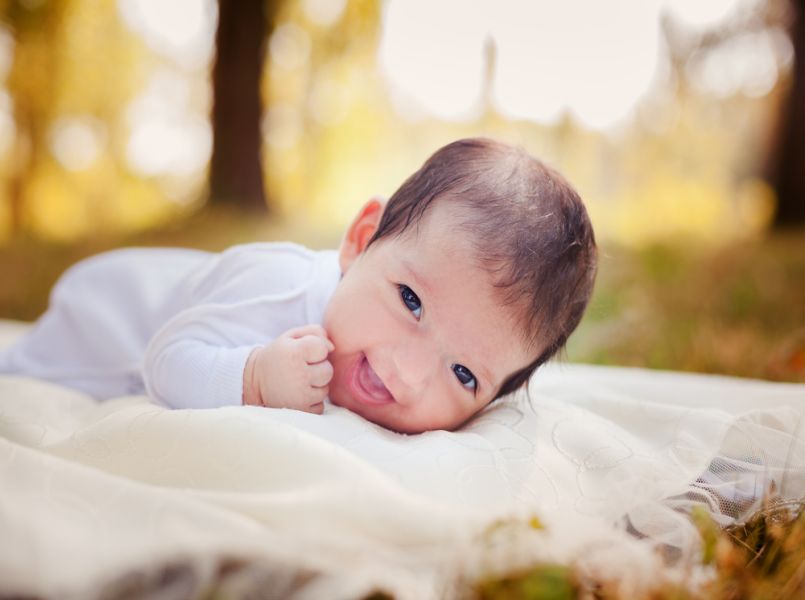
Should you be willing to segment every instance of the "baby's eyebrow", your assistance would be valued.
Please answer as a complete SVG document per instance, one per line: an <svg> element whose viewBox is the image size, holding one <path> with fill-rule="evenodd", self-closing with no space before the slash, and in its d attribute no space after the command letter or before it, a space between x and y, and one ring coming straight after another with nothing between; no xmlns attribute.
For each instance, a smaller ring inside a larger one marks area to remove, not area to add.
<svg viewBox="0 0 805 600"><path fill-rule="evenodd" d="M419 274L415 268L409 261L402 259L401 262L402 266L407 272L413 280L417 289L414 291L418 292L423 289L426 295L432 294L432 288L428 283L423 276Z"/></svg>

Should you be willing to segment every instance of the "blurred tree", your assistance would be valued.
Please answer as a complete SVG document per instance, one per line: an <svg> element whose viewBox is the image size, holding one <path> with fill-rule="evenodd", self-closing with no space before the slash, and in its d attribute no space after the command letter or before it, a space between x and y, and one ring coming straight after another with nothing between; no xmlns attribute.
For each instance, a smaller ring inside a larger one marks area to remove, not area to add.
<svg viewBox="0 0 805 600"><path fill-rule="evenodd" d="M218 23L216 37L216 56L213 71L213 108L212 113L213 145L210 169L210 199L212 203L227 204L250 209L265 210L267 206L263 182L261 155L261 129L262 101L260 92L266 41L273 28L275 16L281 0L218 0Z"/></svg>
<svg viewBox="0 0 805 600"><path fill-rule="evenodd" d="M146 226L154 222L165 204L155 181L147 181L131 171L126 154L129 133L126 123L126 111L135 92L141 88L144 66L142 41L125 27L119 18L117 0L63 0L59 2L33 2L29 0L0 1L1 27L13 37L13 59L5 84L13 106L14 131L13 144L4 165L3 182L8 200L12 235L30 233L66 240L101 231L123 230L134 222Z"/></svg>
<svg viewBox="0 0 805 600"><path fill-rule="evenodd" d="M790 0L793 16L791 31L791 37L794 53L793 69L789 94L778 129L778 145L773 157L773 170L772 181L778 197L778 206L773 225L778 228L805 224L805 0Z"/></svg>
<svg viewBox="0 0 805 600"><path fill-rule="evenodd" d="M2 3L2 20L12 28L16 41L14 62L8 81L8 88L14 100L14 113L16 133L16 142L9 191L11 211L12 232L19 233L23 227L25 188L38 164L46 160L47 136L49 126L55 115L56 85L59 79L59 47L51 41L56 38L70 4L69 0L58 2L27 3L14 0Z"/></svg>

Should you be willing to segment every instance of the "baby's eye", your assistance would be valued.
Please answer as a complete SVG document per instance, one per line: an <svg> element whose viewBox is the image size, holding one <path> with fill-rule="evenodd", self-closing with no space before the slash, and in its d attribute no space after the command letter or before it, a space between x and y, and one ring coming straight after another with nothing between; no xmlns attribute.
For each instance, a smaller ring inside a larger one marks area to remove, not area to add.
<svg viewBox="0 0 805 600"><path fill-rule="evenodd" d="M477 380L470 370L464 366L459 364L454 364L451 368L459 381L464 387L470 390L475 390L477 386Z"/></svg>
<svg viewBox="0 0 805 600"><path fill-rule="evenodd" d="M406 307L411 311L417 320L420 318L422 310L421 302L417 295L408 286L401 284L398 286L401 298Z"/></svg>

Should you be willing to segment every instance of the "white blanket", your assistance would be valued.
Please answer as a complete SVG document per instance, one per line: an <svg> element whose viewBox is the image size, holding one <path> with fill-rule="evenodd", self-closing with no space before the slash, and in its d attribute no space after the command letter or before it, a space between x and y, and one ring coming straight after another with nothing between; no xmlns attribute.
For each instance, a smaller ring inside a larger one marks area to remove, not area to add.
<svg viewBox="0 0 805 600"><path fill-rule="evenodd" d="M160 592L166 597L195 597L216 589L234 595L259 590L271 597L356 598L380 588L403 598L447 597L458 594L469 578L539 560L571 564L590 576L618 581L622 593L635 594L685 570L664 568L653 549L659 544L680 550L683 560L695 556L698 536L679 510L702 503L723 523L750 514L769 485L789 497L805 496L805 443L800 425L805 411L805 386L637 370L568 365L546 367L534 377L528 393L497 401L460 431L406 436L389 432L331 405L320 416L285 410L244 407L189 411L165 410L138 396L98 403L79 393L44 382L9 376L0 377L0 595L89 598ZM0 323L0 344L20 333L13 323ZM527 524L536 515L546 527L540 531Z"/></svg>

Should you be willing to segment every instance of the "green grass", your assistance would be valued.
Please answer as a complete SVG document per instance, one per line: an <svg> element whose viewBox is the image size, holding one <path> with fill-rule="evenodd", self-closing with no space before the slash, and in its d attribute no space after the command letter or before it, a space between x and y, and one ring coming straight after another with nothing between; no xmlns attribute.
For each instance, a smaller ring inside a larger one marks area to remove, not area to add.
<svg viewBox="0 0 805 600"><path fill-rule="evenodd" d="M805 236L803 231L772 235L762 240L734 242L717 248L681 242L675 245L658 245L635 251L614 247L603 248L597 287L585 318L569 343L567 357L574 361L722 374L786 381L805 381Z"/></svg>
<svg viewBox="0 0 805 600"><path fill-rule="evenodd" d="M805 513L801 502L768 501L764 508L746 523L721 530L711 521L706 513L695 516L704 541L703 564L713 567L713 577L695 591L682 584L665 584L650 592L646 600L797 600L805 597ZM547 564L537 564L528 569L516 571L505 576L477 581L468 597L478 600L559 600L585 599L604 600L635 600L631 598L623 598L614 592L616 581L582 581L571 568Z"/></svg>
<svg viewBox="0 0 805 600"><path fill-rule="evenodd" d="M572 600L578 596L580 590L572 569L566 566L545 564L541 564L522 572L516 572L503 577L486 579L477 583L476 590L478 600L524 600L528 599L551 600Z"/></svg>

